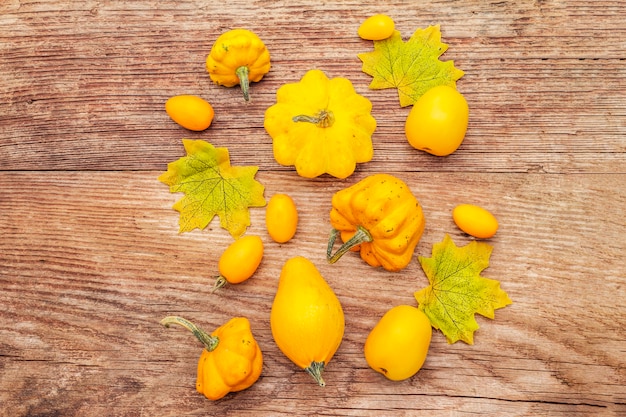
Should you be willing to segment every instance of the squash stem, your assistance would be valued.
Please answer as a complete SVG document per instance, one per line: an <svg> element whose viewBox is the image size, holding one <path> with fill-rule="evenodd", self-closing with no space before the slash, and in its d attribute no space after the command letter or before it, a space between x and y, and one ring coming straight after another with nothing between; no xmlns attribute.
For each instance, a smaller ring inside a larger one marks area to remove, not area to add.
<svg viewBox="0 0 626 417"><path fill-rule="evenodd" d="M235 73L239 79L240 83L241 90L242 90L245 101L249 101L249 69L246 65L238 67L235 71Z"/></svg>
<svg viewBox="0 0 626 417"><path fill-rule="evenodd" d="M292 118L293 122L306 122L314 124L322 128L326 128L332 126L334 122L334 116L332 112L325 110L321 110L316 116L302 115L297 115Z"/></svg>
<svg viewBox="0 0 626 417"><path fill-rule="evenodd" d="M324 369L325 363L323 362L317 362L313 361L311 365L305 368L305 371L308 373L315 379L319 386L323 387L326 385L325 382L322 377L322 373Z"/></svg>
<svg viewBox="0 0 626 417"><path fill-rule="evenodd" d="M358 226L355 234L340 247L334 255L332 253L335 241L340 232L334 228L332 231L328 242L327 253L327 259L330 264L333 264L347 252L354 247L363 243L372 242L373 239L370 233L362 226Z"/></svg>
<svg viewBox="0 0 626 417"><path fill-rule="evenodd" d="M191 331L198 340L203 343L205 347L209 352L214 350L218 346L219 338L210 335L205 332L199 328L191 322L181 317L177 316L168 316L160 321L160 324L168 328L172 324L177 324Z"/></svg>

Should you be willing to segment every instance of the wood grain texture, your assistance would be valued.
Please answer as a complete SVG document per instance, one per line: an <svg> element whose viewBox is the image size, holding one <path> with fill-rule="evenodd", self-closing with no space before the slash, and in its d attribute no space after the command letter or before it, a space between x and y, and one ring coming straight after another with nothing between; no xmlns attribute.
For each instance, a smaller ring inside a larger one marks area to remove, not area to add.
<svg viewBox="0 0 626 417"><path fill-rule="evenodd" d="M621 1L375 1L232 1L226 6L203 1L2 1L0 9L0 417L91 416L453 416L626 416L626 221L626 9ZM424 369L408 381L390 382L367 367L361 348L369 331L386 309L401 303L416 304L412 293L428 284L416 259L402 272L390 273L368 267L355 254L328 266L325 257L331 195L336 191L374 172L391 172L405 179L423 206L428 225L415 255L430 256L431 247L448 233L459 246L471 240L454 226L450 212L457 203L470 202L489 208L500 221L490 265L482 275L499 280L514 304L496 311L495 321L480 317L474 345L450 344L436 331ZM246 283L210 293L219 255L232 239L214 220L206 230L178 234L178 214L170 207L178 198L156 179L169 162L183 156L182 137L206 140L229 148L233 165L257 165L268 197L277 192L290 193L299 208L300 224L295 238L287 244L272 243L264 228L264 209L251 209L252 232L266 241L266 255L255 277ZM465 142L455 154L442 159L413 150L406 141L402 126L410 108L399 108L395 90L370 90L356 54L372 48L355 34L363 18L382 11L388 13L406 38L417 28L439 23L448 50L442 57L466 72L457 85L471 104L470 127ZM375 157L348 179L304 179L274 161L271 140L263 128L263 115L281 84L298 80L311 67L351 79L357 91L371 99L378 127L374 135ZM326 387L321 389L276 348L269 327L269 313L282 263L295 255L305 255L315 263L336 292L346 313L346 336L325 373ZM201 348L186 331L160 327L159 320L170 313L184 315L209 331L235 315L247 315L265 356L262 378L251 388L211 403L195 391L195 367ZM254 29L266 42L272 54L272 71L251 89L251 101L245 104L238 90L212 85L203 67L213 40L226 29L236 26ZM212 103L217 115L210 129L201 133L186 132L170 121L162 108L167 97L184 93L202 95Z"/></svg>

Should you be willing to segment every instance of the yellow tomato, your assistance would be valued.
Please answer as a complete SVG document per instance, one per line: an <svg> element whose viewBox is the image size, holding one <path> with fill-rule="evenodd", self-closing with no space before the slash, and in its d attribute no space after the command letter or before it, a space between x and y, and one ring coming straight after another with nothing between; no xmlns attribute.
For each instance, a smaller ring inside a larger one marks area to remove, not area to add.
<svg viewBox="0 0 626 417"><path fill-rule="evenodd" d="M479 206L468 204L461 204L454 208L453 213L453 219L457 226L464 232L477 238L487 239L493 237L496 233L499 225L497 219L487 210Z"/></svg>
<svg viewBox="0 0 626 417"><path fill-rule="evenodd" d="M445 156L451 154L461 145L467 131L469 116L469 109L466 99L453 87L441 85L430 89L418 99L409 113L405 126L406 137L411 145L415 148L439 156Z"/></svg>
<svg viewBox="0 0 626 417"><path fill-rule="evenodd" d="M220 275L217 279L213 291L214 291L228 283L237 284L245 281L251 277L257 270L263 257L264 247L262 240L259 236L251 235L247 235L236 240L228 246L221 256L218 263L218 267Z"/></svg>
<svg viewBox="0 0 626 417"><path fill-rule="evenodd" d="M210 103L199 97L191 95L178 95L167 100L165 104L165 110L172 120L181 126L189 130L196 131L202 131L208 128L212 122L214 115L214 111Z"/></svg>
<svg viewBox="0 0 626 417"><path fill-rule="evenodd" d="M390 37L393 33L395 29L395 24L392 18L383 14L378 14L369 17L362 23L358 29L358 34L362 39L369 40L382 40Z"/></svg>
<svg viewBox="0 0 626 417"><path fill-rule="evenodd" d="M421 368L426 358L432 335L432 327L428 318L422 311L415 307L407 305L399 305L386 312L367 337L364 349L365 358L369 366L389 379L395 381L404 380L416 374Z"/></svg>
<svg viewBox="0 0 626 417"><path fill-rule="evenodd" d="M266 228L271 238L278 243L284 243L290 240L296 233L298 222L298 214L296 206L291 197L285 194L274 194L271 198L266 209Z"/></svg>

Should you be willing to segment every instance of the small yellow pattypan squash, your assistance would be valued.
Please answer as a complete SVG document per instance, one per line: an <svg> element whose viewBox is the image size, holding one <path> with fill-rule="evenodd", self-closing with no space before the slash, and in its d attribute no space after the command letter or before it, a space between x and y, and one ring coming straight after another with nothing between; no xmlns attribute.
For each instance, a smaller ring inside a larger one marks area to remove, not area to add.
<svg viewBox="0 0 626 417"><path fill-rule="evenodd" d="M219 36L206 59L206 67L210 77L216 84L228 87L240 85L245 100L249 101L249 81L258 82L269 72L271 64L269 51L261 39L254 33L246 29L232 29Z"/></svg>
<svg viewBox="0 0 626 417"><path fill-rule="evenodd" d="M371 114L372 105L370 101L356 92L348 79L340 77L330 79L320 70L309 70L299 82L286 84L280 87L277 92L277 103L268 108L265 114L264 127L273 139L273 150L276 161L283 166L295 166L298 175L307 178L313 178L326 173L341 179L348 177L355 171L356 163L369 162L373 156L373 147L371 137L376 127L376 121Z"/></svg>
<svg viewBox="0 0 626 417"><path fill-rule="evenodd" d="M259 379L263 365L263 357L260 348L251 332L249 320L244 317L237 317L233 318L209 335L193 323L179 316L168 316L161 320L161 324L168 328L171 324L178 324L191 331L204 346L197 367L196 390L210 400L218 400L230 392L236 392L249 388Z"/></svg>

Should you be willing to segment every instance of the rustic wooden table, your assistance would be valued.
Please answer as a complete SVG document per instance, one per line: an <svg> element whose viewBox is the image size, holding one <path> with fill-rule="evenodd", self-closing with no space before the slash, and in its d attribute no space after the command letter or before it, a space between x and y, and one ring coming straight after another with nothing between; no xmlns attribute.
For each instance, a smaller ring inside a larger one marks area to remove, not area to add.
<svg viewBox="0 0 626 417"><path fill-rule="evenodd" d="M229 1L1 1L0 14L0 416L285 416L289 415L570 416L626 416L626 222L626 4L621 1L374 1ZM490 320L479 316L474 345L449 343L436 331L425 366L415 377L392 383L366 366L362 346L370 329L387 309L400 303L417 305L412 293L428 284L416 259L398 274L370 268L355 255L347 255L336 265L327 265L325 257L331 194L376 171L393 173L406 181L422 203L428 225L415 255L430 256L431 247L448 233L459 246L471 241L452 222L451 209L464 201L488 207L500 220L490 265L482 275L498 280L514 302ZM264 208L251 209L250 233L262 236L267 247L259 272L249 282L210 294L218 257L233 238L214 220L206 230L178 234L178 214L171 206L179 197L156 179L169 162L183 156L181 138L202 139L229 149L233 165L257 165L267 198L277 192L288 192L298 204L301 220L296 238L286 244L271 243L264 226ZM391 15L405 39L416 29L439 24L448 50L443 57L466 72L457 85L469 102L472 118L464 144L452 156L440 158L412 149L404 137L403 126L410 107L400 108L395 90L368 90L371 78L362 72L357 53L371 51L372 44L357 37L356 29L365 17L381 12ZM357 91L371 100L378 127L374 135L374 158L344 181L325 176L310 180L275 162L262 118L281 84L296 81L311 68L351 79ZM304 255L315 263L344 304L347 334L325 373L326 387L320 388L277 349L269 328L269 313L281 267L288 257ZM237 314L248 317L265 357L262 376L253 387L212 403L195 391L196 364L201 348L186 331L162 328L158 320L169 314L180 314L211 330ZM260 83L253 84L251 102L242 101L239 89L218 87L210 81L203 63L216 36L232 27L247 27L260 35L271 50L273 69ZM201 133L185 131L170 120L162 108L167 97L183 93L203 96L213 104L217 115L210 129Z"/></svg>

